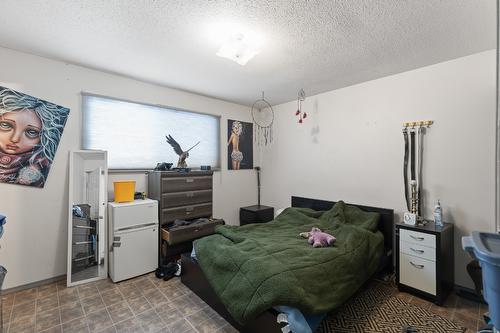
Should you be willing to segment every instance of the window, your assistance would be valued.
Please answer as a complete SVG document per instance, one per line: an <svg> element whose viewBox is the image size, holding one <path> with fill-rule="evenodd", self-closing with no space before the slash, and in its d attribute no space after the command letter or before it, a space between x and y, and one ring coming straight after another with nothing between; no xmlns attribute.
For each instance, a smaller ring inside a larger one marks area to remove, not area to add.
<svg viewBox="0 0 500 333"><path fill-rule="evenodd" d="M166 140L166 135L171 135L180 145L184 152L200 141L198 145L190 151L190 155L187 161L189 167L198 167L202 165L210 165L215 168L220 167L220 120L219 116L179 110L171 108L136 103L87 94L83 94L83 124L82 128L83 136L83 149L99 149L108 151L108 165L110 169L153 169L158 162L172 162L176 166L178 156Z"/></svg>

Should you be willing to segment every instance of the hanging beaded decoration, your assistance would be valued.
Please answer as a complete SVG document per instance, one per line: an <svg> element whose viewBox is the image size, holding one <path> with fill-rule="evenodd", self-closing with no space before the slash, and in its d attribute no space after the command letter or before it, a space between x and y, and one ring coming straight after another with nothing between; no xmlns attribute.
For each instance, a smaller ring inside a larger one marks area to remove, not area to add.
<svg viewBox="0 0 500 333"><path fill-rule="evenodd" d="M297 110L295 113L295 115L299 117L298 123L302 124L304 119L307 117L307 113L306 112L302 112L302 103L305 99L306 95L305 96L305 92L302 88L298 93L297 104Z"/></svg>
<svg viewBox="0 0 500 333"><path fill-rule="evenodd" d="M262 92L262 98L255 101L252 106L251 112L253 120L254 126L254 138L255 142L259 145L267 145L271 143L273 139L273 133L272 128L274 120L274 111L271 105L264 97L264 92Z"/></svg>

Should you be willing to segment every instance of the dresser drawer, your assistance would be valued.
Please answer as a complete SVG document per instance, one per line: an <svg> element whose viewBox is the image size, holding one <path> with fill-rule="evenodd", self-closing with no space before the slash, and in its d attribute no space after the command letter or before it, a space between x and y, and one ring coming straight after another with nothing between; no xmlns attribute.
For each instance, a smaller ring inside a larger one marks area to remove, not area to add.
<svg viewBox="0 0 500 333"><path fill-rule="evenodd" d="M404 253L400 253L399 271L400 283L428 293L432 295L436 295L436 263L432 261L408 255Z"/></svg>
<svg viewBox="0 0 500 333"><path fill-rule="evenodd" d="M212 214L212 206L211 202L206 204L192 205L173 208L162 209L161 214L162 219L161 224L170 223L178 219L184 220L197 218L204 217L210 217Z"/></svg>
<svg viewBox="0 0 500 333"><path fill-rule="evenodd" d="M223 225L224 221L220 219L216 220L208 220L195 224L194 224L172 228L170 230L166 228L162 228L162 239L168 242L169 245L173 245L187 241L197 239L207 235L213 234L217 225Z"/></svg>
<svg viewBox="0 0 500 333"><path fill-rule="evenodd" d="M417 244L433 248L437 247L436 246L436 236L432 234L424 233L406 229L400 228L400 240L406 242Z"/></svg>
<svg viewBox="0 0 500 333"><path fill-rule="evenodd" d="M198 191L192 191L172 193L162 193L162 207L166 208L182 206L197 204L202 203L212 203L212 190L200 190Z"/></svg>
<svg viewBox="0 0 500 333"><path fill-rule="evenodd" d="M205 190L212 189L212 176L201 176L197 177L187 176L185 177L164 177L161 179L162 187L162 193L183 192L188 191L201 190Z"/></svg>
<svg viewBox="0 0 500 333"><path fill-rule="evenodd" d="M436 261L436 252L435 248L430 247L403 241L400 237L400 252L413 256L433 261Z"/></svg>

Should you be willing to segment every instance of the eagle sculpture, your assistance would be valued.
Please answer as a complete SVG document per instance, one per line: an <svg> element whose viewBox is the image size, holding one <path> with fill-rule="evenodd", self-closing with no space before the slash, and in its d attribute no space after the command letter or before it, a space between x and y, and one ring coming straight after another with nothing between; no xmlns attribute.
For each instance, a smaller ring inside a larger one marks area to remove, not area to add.
<svg viewBox="0 0 500 333"><path fill-rule="evenodd" d="M183 150L179 144L171 135L167 135L166 138L167 142L171 145L174 151L179 157L177 165L177 168L187 168L187 165L186 160L189 156L189 151L193 149L195 147L201 142L199 141L193 146L189 149L185 151L183 151Z"/></svg>

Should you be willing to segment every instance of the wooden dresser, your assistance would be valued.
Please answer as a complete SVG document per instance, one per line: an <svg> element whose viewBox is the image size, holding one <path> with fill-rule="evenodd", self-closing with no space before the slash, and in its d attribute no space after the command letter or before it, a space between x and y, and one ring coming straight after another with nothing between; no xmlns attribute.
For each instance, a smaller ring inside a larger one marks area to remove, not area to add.
<svg viewBox="0 0 500 333"><path fill-rule="evenodd" d="M198 218L208 218L212 216L213 206L212 201L213 175L213 171L197 171L187 172L165 171L153 171L148 174L148 197L158 201L160 226L163 228L177 219L184 220L190 220ZM162 237L163 232L159 233L160 254L159 265L164 264L166 260L183 252L190 251L191 246L191 242L187 242L173 245L168 244Z"/></svg>

